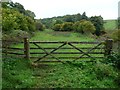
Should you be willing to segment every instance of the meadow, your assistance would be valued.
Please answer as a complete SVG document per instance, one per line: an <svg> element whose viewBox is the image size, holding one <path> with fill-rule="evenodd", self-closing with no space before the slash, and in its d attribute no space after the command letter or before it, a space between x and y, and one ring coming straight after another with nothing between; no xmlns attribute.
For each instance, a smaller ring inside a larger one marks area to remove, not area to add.
<svg viewBox="0 0 120 90"><path fill-rule="evenodd" d="M98 40L94 38L93 39L93 35L88 35L86 36L78 33L72 32L60 32L47 29L45 31L41 32L36 32L34 37L33 37L29 40L30 42L33 41L51 41L49 42L54 41L52 42L56 41L54 42L58 41L71 42L79 41L77 42L98 42ZM67 60L72 60L68 57L78 57L80 56L79 52L81 51L75 49L71 46L67 44L68 45L66 45L59 49L54 52L56 53L55 56L60 58L63 57L67 56ZM80 50L82 50L82 51L86 52L96 46L98 45L96 44L73 44L75 47L80 48L84 48ZM52 49L46 49L48 53L49 52L50 53L53 49L54 48L56 48L60 46L61 45L63 45L58 43L52 44L45 44L39 43L41 44L36 44L43 48L50 48ZM41 57L45 55L44 53L46 53L41 49L30 49L31 57L34 57L32 58L36 57L36 58L40 56L41 56ZM95 54L95 52L100 53L104 53L104 45L101 45L99 48L101 49L96 49L92 50L91 54L89 54L93 57L102 57L105 55L101 54ZM32 43L30 43L30 48L39 48L36 46ZM20 44L18 45L13 46L16 47L23 48L23 44ZM62 54L63 53L61 52L67 53L74 53L73 54ZM69 49L61 49L63 48L71 48ZM85 48L90 48L88 49L84 49ZM52 60L55 60L53 57ZM75 53L77 53L79 54L74 54ZM86 57L86 55L83 56ZM38 54L41 53L43 54ZM49 54L48 57L50 56ZM18 52L17 50L16 52ZM24 53L23 51L22 53ZM60 54L58 53L62 53ZM47 59L46 57L45 59Z"/></svg>
<svg viewBox="0 0 120 90"><path fill-rule="evenodd" d="M19 88L63 88L118 88L119 86L118 81L117 83L118 77L118 73L117 69L112 66L112 65L104 63L105 59L95 60L91 62L80 61L76 62L59 63L44 63L31 66L29 61L24 59L9 57L10 59L3 57L3 63L4 61L3 68L3 72L4 70L3 76L4 74L3 81L3 88L14 88L12 87ZM55 32L51 30L44 30L46 31L36 32L34 37L31 38L30 41L98 41L90 35L83 35L78 33L70 32ZM13 47L23 47L23 45L19 44L20 45L16 45ZM8 63L8 60L13 61ZM90 44L89 46L85 46L87 47L91 47ZM45 45L41 46L44 47L45 47ZM9 74L9 78L7 77ZM74 51L76 50L71 50Z"/></svg>
<svg viewBox="0 0 120 90"><path fill-rule="evenodd" d="M104 27L106 31L113 31L117 29L117 20L104 20L105 24L104 22Z"/></svg>

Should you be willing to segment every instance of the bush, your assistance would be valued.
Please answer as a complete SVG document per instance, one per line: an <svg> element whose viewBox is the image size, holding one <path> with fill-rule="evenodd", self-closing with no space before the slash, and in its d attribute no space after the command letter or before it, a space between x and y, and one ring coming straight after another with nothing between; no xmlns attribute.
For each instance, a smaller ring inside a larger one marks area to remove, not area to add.
<svg viewBox="0 0 120 90"><path fill-rule="evenodd" d="M71 22L67 22L63 23L61 27L61 31L72 31L73 29L73 23Z"/></svg>
<svg viewBox="0 0 120 90"><path fill-rule="evenodd" d="M115 41L120 41L120 30L117 30L113 32L111 36L114 40Z"/></svg>
<svg viewBox="0 0 120 90"><path fill-rule="evenodd" d="M104 62L108 64L110 64L119 69L120 69L120 55L118 54L111 54L113 55L109 55Z"/></svg>
<svg viewBox="0 0 120 90"><path fill-rule="evenodd" d="M2 36L2 40L8 40L13 41L20 41L18 42L23 41L24 36L25 37L28 37L29 39L30 35L28 32L27 32L20 30L14 30L16 31L12 31L9 35L7 34L3 34ZM9 46L10 45L14 43L12 42L5 42L3 41L2 44L4 46Z"/></svg>
<svg viewBox="0 0 120 90"><path fill-rule="evenodd" d="M107 64L99 63L95 65L94 71L98 79L101 80L106 77L116 77L117 76L117 72L116 74L114 70L110 65Z"/></svg>
<svg viewBox="0 0 120 90"><path fill-rule="evenodd" d="M14 41L15 40L16 41L21 40L25 37L29 37L30 36L29 33L21 30L16 30L12 31L9 35L5 34L4 33L2 39L5 40L10 40Z"/></svg>
<svg viewBox="0 0 120 90"><path fill-rule="evenodd" d="M81 28L80 21L78 21L74 23L73 27L76 32L83 33L82 29Z"/></svg>
<svg viewBox="0 0 120 90"><path fill-rule="evenodd" d="M56 24L53 26L53 30L58 31L62 30L61 29L61 25L63 24Z"/></svg>
<svg viewBox="0 0 120 90"><path fill-rule="evenodd" d="M115 81L115 82L120 88L120 72L117 77L116 77L114 81Z"/></svg>
<svg viewBox="0 0 120 90"><path fill-rule="evenodd" d="M77 22L74 24L74 28L77 32L84 33L94 33L95 31L95 27L90 21L84 20L80 20L82 21Z"/></svg>
<svg viewBox="0 0 120 90"><path fill-rule="evenodd" d="M36 29L40 31L43 31L45 28L45 26L40 22L36 22Z"/></svg>

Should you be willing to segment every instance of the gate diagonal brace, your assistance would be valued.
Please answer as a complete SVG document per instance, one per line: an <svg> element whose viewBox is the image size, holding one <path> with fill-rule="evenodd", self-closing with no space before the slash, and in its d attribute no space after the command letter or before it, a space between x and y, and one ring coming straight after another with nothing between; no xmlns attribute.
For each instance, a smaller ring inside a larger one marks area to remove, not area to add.
<svg viewBox="0 0 120 90"><path fill-rule="evenodd" d="M84 52L75 46L70 43L68 43L69 45L81 52L85 55L86 55L91 58L91 56L87 53Z"/></svg>
<svg viewBox="0 0 120 90"><path fill-rule="evenodd" d="M47 55L49 55L49 53L44 49L35 43L33 44L36 45L38 48L43 50L46 54ZM59 60L59 59L55 57L52 55L51 54L52 57L58 60Z"/></svg>
<svg viewBox="0 0 120 90"><path fill-rule="evenodd" d="M103 43L99 43L98 45L92 48L88 51L85 53L84 53L79 57L72 61L78 60L77 59L81 58L85 55L88 54L86 55L90 55L88 53L89 53L101 45ZM90 56L90 57L94 59L94 57L92 57Z"/></svg>
<svg viewBox="0 0 120 90"><path fill-rule="evenodd" d="M44 51L45 51L46 55L44 55L44 56L39 58L38 60L37 60L33 62L37 62L46 57L49 55L50 55L56 59L60 61L59 59L51 55L53 53L57 50L61 48L62 47L67 44L66 42L64 43L57 48L53 50L49 53L48 52L39 46L39 48L43 50ZM38 45L37 44L37 46L38 46Z"/></svg>
<svg viewBox="0 0 120 90"><path fill-rule="evenodd" d="M46 54L47 55L49 55L49 53L44 49L35 43L33 44L36 45L38 48L43 50ZM60 61L59 59L50 54L52 57ZM36 61L35 60L35 62L36 62Z"/></svg>

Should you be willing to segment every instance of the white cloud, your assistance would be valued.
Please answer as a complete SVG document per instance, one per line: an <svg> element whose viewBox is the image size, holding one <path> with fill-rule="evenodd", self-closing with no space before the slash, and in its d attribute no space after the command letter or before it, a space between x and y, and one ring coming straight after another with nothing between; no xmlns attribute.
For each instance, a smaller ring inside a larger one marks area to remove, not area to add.
<svg viewBox="0 0 120 90"><path fill-rule="evenodd" d="M25 8L26 9L28 9L34 12L35 12L36 16L36 18L44 18L56 16L59 16L67 14L74 14L81 13L81 14L85 11L88 16L100 15L106 19L114 19L118 17L118 4L119 0L88 0L90 1L86 0L11 0L14 2L18 2L22 4Z"/></svg>

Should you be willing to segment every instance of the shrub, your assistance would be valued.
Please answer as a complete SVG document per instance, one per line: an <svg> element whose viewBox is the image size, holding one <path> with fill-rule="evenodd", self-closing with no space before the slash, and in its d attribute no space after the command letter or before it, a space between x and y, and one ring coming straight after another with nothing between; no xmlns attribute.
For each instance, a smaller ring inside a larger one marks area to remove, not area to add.
<svg viewBox="0 0 120 90"><path fill-rule="evenodd" d="M40 22L36 22L36 29L40 31L43 31L45 28L45 26Z"/></svg>
<svg viewBox="0 0 120 90"><path fill-rule="evenodd" d="M80 20L82 21L77 22L74 24L74 28L77 32L84 33L94 33L95 31L95 27L90 21L84 20Z"/></svg>
<svg viewBox="0 0 120 90"><path fill-rule="evenodd" d="M104 30L104 26L103 28L104 23L103 18L100 16L94 16L90 17L90 19L91 23L92 22L95 27L96 31L95 29L95 34L98 36L102 35L101 34L101 30Z"/></svg>
<svg viewBox="0 0 120 90"><path fill-rule="evenodd" d="M73 27L76 32L83 33L82 29L81 28L80 21L78 21L74 23Z"/></svg>
<svg viewBox="0 0 120 90"><path fill-rule="evenodd" d="M111 36L114 40L115 41L120 41L120 30L117 30L113 32Z"/></svg>
<svg viewBox="0 0 120 90"><path fill-rule="evenodd" d="M80 24L81 28L84 33L91 33L95 32L95 27L90 21L82 20L81 19Z"/></svg>
<svg viewBox="0 0 120 90"><path fill-rule="evenodd" d="M61 24L56 24L53 26L53 30L58 31L62 30L61 29Z"/></svg>
<svg viewBox="0 0 120 90"><path fill-rule="evenodd" d="M117 77L116 77L114 81L115 81L115 82L120 88L120 72Z"/></svg>
<svg viewBox="0 0 120 90"><path fill-rule="evenodd" d="M114 54L110 55L106 58L104 62L108 64L110 64L119 69L120 69L120 55L118 54Z"/></svg>
<svg viewBox="0 0 120 90"><path fill-rule="evenodd" d="M67 22L63 23L61 27L61 31L72 31L73 29L73 23L71 22Z"/></svg>
<svg viewBox="0 0 120 90"><path fill-rule="evenodd" d="M98 79L101 80L106 77L116 77L117 75L118 74L114 71L113 67L109 66L111 65L101 63L97 63L94 68L94 71Z"/></svg>
<svg viewBox="0 0 120 90"><path fill-rule="evenodd" d="M9 35L7 34L3 34L2 36L2 40L8 40L13 41L23 41L24 36L25 37L28 37L29 39L30 35L28 32L27 32L20 30L14 30L16 31L12 31ZM14 43L12 42L5 42L3 41L2 44L4 46L8 46Z"/></svg>

